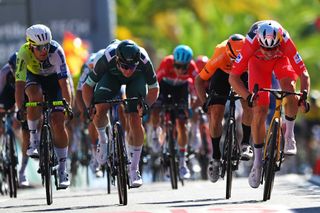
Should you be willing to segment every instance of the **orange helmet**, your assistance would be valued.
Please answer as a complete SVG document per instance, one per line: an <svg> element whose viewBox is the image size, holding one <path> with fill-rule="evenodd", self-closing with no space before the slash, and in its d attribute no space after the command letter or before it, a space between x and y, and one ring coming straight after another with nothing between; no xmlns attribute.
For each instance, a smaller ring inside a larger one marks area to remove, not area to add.
<svg viewBox="0 0 320 213"><path fill-rule="evenodd" d="M201 71L208 61L209 60L207 56L203 55L199 55L196 60L195 62L197 67L199 71Z"/></svg>
<svg viewBox="0 0 320 213"><path fill-rule="evenodd" d="M236 59L237 56L240 51L241 50L245 40L245 37L243 35L239 34L234 34L230 36L227 42L226 51L228 56L232 59Z"/></svg>

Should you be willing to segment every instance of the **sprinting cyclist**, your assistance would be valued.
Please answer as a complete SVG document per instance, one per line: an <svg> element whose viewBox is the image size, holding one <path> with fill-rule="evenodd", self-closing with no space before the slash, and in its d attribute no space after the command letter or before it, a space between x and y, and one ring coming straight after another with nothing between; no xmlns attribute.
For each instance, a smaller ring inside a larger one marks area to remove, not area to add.
<svg viewBox="0 0 320 213"><path fill-rule="evenodd" d="M129 98L142 96L148 106L143 106L146 108L154 103L158 96L159 90L159 86L152 63L146 51L131 40L125 40L121 41L113 41L106 49L103 56L99 59L94 68L94 71L90 73L83 87L83 99L87 108L90 108L91 104L97 103L95 106L96 113L93 118L94 124L98 132L99 141L97 147L97 151L96 156L99 163L104 164L107 160L107 149L108 137L106 133L106 128L110 123L107 115L110 105L102 102L116 97L121 89L121 85L126 85L126 97ZM138 165L139 165L141 152L144 140L144 129L142 123L142 108L135 102L129 102L126 117L128 121L128 150L131 161L129 173L130 187L139 187L143 184Z"/></svg>
<svg viewBox="0 0 320 213"><path fill-rule="evenodd" d="M26 29L26 43L22 45L18 53L17 59L16 82L16 89L15 93L16 103L19 110L18 114L22 114L25 110L23 107L25 92L29 101L43 101L45 96L46 100L52 101L65 99L70 105L71 101L71 95L69 77L70 76L63 49L56 41L52 40L51 30L46 26L41 24L35 24ZM55 108L51 115L51 121L54 139L54 148L58 158L59 166L58 170L59 188L67 188L70 184L66 167L66 162L68 150L68 137L65 125L65 116L61 108ZM41 116L41 107L27 108L27 115L28 125L30 132L30 145L27 151L28 156L38 156L37 148L40 140L39 123Z"/></svg>
<svg viewBox="0 0 320 213"><path fill-rule="evenodd" d="M249 105L252 105L252 91L255 84L258 84L260 88L270 88L272 81L272 72L274 72L276 77L279 81L282 90L295 92L295 83L298 77L300 78L300 91L306 90L309 91L310 87L310 80L309 75L304 63L287 31L277 22L272 20L265 20L254 23L246 36L245 43L234 64L229 79L230 83L237 93L247 100ZM254 145L254 162L249 177L249 185L253 188L257 188L261 182L262 160L262 151L266 133L266 129L265 125L269 106L269 92L259 92L259 96L253 107L252 133ZM298 110L298 96L287 96L285 107L285 121L286 127L284 153L288 155L292 155L296 154L296 143L294 135L294 123ZM249 91L240 79L241 74L248 69L249 77ZM307 104L302 104L304 112L306 109Z"/></svg>
<svg viewBox="0 0 320 213"><path fill-rule="evenodd" d="M230 86L228 79L233 63L238 53L241 49L244 43L244 37L240 34L233 34L226 40L216 46L213 56L211 58L196 78L195 84L199 98L204 106L207 100L206 89L206 81L210 81L208 89L208 94L215 93L216 95L225 96L225 98L221 97L213 97L208 105L208 109L204 109L204 111L208 111L209 119L209 127L212 140L212 146L213 150L212 157L207 170L209 179L213 182L215 182L219 179L219 175L221 162L220 140L222 135L222 121L224 116L225 106L230 90ZM248 160L252 158L253 152L250 143L251 128L250 127L251 121L250 110L245 101L241 101L243 109L242 124L243 136L241 144L241 159ZM247 73L244 73L241 77L242 81L247 85Z"/></svg>

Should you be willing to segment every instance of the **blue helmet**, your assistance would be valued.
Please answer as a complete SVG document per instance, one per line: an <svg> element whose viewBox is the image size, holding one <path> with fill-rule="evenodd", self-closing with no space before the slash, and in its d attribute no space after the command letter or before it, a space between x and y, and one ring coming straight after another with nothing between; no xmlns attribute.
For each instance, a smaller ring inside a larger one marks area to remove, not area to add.
<svg viewBox="0 0 320 213"><path fill-rule="evenodd" d="M174 49L173 53L174 57L174 61L182 64L186 64L190 63L191 60L193 56L193 52L192 50L189 46L185 45L179 45Z"/></svg>
<svg viewBox="0 0 320 213"><path fill-rule="evenodd" d="M9 64L12 68L14 72L16 69L16 64L17 56L17 52L13 53L10 57L8 61Z"/></svg>

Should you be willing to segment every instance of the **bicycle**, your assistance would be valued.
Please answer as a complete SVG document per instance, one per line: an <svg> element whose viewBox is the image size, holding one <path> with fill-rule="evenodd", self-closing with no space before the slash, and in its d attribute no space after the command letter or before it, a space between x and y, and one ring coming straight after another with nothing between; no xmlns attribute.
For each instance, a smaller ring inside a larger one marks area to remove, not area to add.
<svg viewBox="0 0 320 213"><path fill-rule="evenodd" d="M42 107L42 113L43 117L41 129L41 133L39 149L39 169L38 171L41 175L42 180L42 184L46 189L46 197L47 205L51 205L53 201L52 194L52 181L51 176L54 175L55 185L57 190L64 189L66 188L58 186L57 171L57 167L58 163L53 147L53 140L51 130L50 122L49 120L51 112L54 107L63 107L66 111L70 119L72 119L72 112L69 108L67 101L63 100L61 101L55 101L33 102L27 102L23 105L26 107Z"/></svg>
<svg viewBox="0 0 320 213"><path fill-rule="evenodd" d="M260 88L255 84L253 92L255 97L258 91L270 92L276 99L276 105L274 113L270 124L268 129L265 142L263 156L263 164L261 180L261 185L265 180L263 196L263 202L270 199L275 177L275 172L280 171L281 166L284 159L284 142L285 144L284 136L282 128L282 102L284 98L290 95L296 95L300 96L302 100L306 100L307 96L307 92L305 91L302 93L293 92L285 91L278 89Z"/></svg>
<svg viewBox="0 0 320 213"><path fill-rule="evenodd" d="M13 197L16 198L17 196L18 179L17 174L17 169L18 161L17 152L16 141L14 133L12 129L12 122L13 124L12 118L15 111L7 110L9 111L1 112L0 118L1 116L4 130L2 137L2 141L0 141L1 147L1 158L0 156L1 162L2 174L1 189L4 188L4 193L8 191L11 198Z"/></svg>
<svg viewBox="0 0 320 213"><path fill-rule="evenodd" d="M164 167L164 170L169 169L170 176L170 180L172 189L178 189L178 179L179 179L183 187L184 184L184 180L180 177L180 175L178 171L178 166L179 162L177 157L176 138L175 136L176 132L175 126L176 122L175 121L178 116L179 109L180 110L186 110L187 106L184 104L177 104L175 103L171 104L162 104L161 107L164 113L164 126L166 134L165 142L163 146L162 157L162 163Z"/></svg>
<svg viewBox="0 0 320 213"><path fill-rule="evenodd" d="M226 129L223 146L220 177L223 179L226 174L226 199L229 199L231 196L232 181L233 175L233 171L238 170L239 163L241 159L240 143L239 145L236 132L235 103L238 100L242 97L238 96L232 89L227 97L215 94L214 91L210 94L208 99L206 103L207 108L210 102L213 97L227 98L229 101L229 112L226 124Z"/></svg>
<svg viewBox="0 0 320 213"><path fill-rule="evenodd" d="M128 198L127 191L127 185L130 190L130 187L128 173L128 169L127 167L130 163L127 154L124 137L124 132L119 120L113 117L117 110L113 107L109 111L109 119L111 123L111 127L106 129L109 140L107 151L108 153L107 162L105 166L104 166L106 170L108 182L108 193L110 193L110 183L114 185L116 179L119 199L119 204L127 205ZM107 100L99 103L106 103L112 106L118 106L120 104L124 104L125 106L131 101L138 101L142 99L134 97L132 98Z"/></svg>

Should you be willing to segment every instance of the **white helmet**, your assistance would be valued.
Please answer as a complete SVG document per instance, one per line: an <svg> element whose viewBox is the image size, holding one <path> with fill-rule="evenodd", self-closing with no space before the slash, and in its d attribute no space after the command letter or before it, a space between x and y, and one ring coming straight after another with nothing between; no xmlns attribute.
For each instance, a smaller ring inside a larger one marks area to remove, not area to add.
<svg viewBox="0 0 320 213"><path fill-rule="evenodd" d="M26 29L26 38L27 42L30 42L30 44L37 45L42 45L50 43L52 37L50 29L46 26L41 24L35 24L37 25L33 25Z"/></svg>
<svg viewBox="0 0 320 213"><path fill-rule="evenodd" d="M282 27L277 22L271 21L267 21L259 26L257 34L259 43L262 47L269 48L273 48L277 46L280 42L282 38Z"/></svg>

